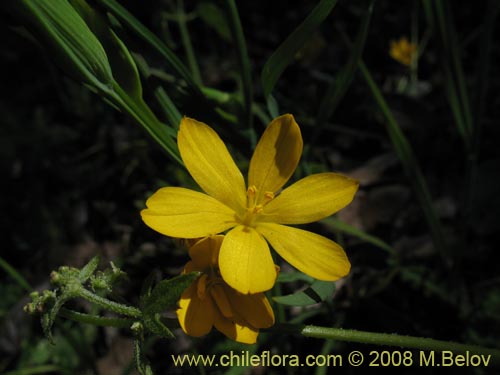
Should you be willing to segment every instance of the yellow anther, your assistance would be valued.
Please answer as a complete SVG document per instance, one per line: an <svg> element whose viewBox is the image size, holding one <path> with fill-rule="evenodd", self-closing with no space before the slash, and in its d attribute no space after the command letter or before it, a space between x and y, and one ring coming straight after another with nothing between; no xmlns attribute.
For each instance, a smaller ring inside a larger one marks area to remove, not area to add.
<svg viewBox="0 0 500 375"><path fill-rule="evenodd" d="M250 197L254 197L256 195L257 189L255 185L251 185L253 186L249 186L247 191L247 195Z"/></svg>
<svg viewBox="0 0 500 375"><path fill-rule="evenodd" d="M256 202L255 202L257 190L256 186L252 185L251 187L250 185L247 191L247 207L249 207L249 208L254 206Z"/></svg>
<svg viewBox="0 0 500 375"><path fill-rule="evenodd" d="M262 213L263 207L264 209L263 205L260 204L256 206L253 209L253 213L255 214L259 214L261 211Z"/></svg>
<svg viewBox="0 0 500 375"><path fill-rule="evenodd" d="M275 198L275 194L272 192L265 192L264 195L262 205L264 205L268 203Z"/></svg>

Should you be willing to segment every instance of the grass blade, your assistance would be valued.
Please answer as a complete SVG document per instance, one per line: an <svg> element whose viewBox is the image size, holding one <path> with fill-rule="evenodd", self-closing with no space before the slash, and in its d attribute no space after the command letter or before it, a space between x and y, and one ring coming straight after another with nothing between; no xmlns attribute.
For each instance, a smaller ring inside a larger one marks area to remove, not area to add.
<svg viewBox="0 0 500 375"><path fill-rule="evenodd" d="M451 267L452 261L449 251L445 241L442 228L441 223L434 209L432 199L426 182L410 144L405 136L387 104L378 86L373 79L365 64L361 60L360 65L360 69L364 78L370 89L375 100L383 114L386 120L386 129L396 153L402 164L404 170L411 183L430 230L436 251L440 253L446 266Z"/></svg>
<svg viewBox="0 0 500 375"><path fill-rule="evenodd" d="M165 90L161 86L157 86L159 87L154 88L154 94L167 120L172 128L177 130L181 120L182 116L179 110ZM143 77L147 80L151 79L152 74L150 68L147 63L142 56L138 55L134 55L137 66Z"/></svg>
<svg viewBox="0 0 500 375"><path fill-rule="evenodd" d="M287 38L276 50L271 56L265 64L261 74L261 81L266 99L272 91L279 78L288 65L293 61L294 57L298 51L330 13L336 4L338 0L321 0L318 4L307 17Z"/></svg>
<svg viewBox="0 0 500 375"><path fill-rule="evenodd" d="M231 30L232 36L237 48L239 65L240 65L242 84L243 98L245 122L248 129L253 130L252 103L253 99L251 71L251 66L241 23L236 4L234 0L226 0L225 3L229 24Z"/></svg>
<svg viewBox="0 0 500 375"><path fill-rule="evenodd" d="M310 144L315 144L321 133L325 124L335 111L342 98L343 98L349 87L356 71L363 52L373 10L374 0L371 0L363 16L357 36L353 46L349 60L338 74L336 79L330 84L325 95L320 104L314 130L310 140Z"/></svg>
<svg viewBox="0 0 500 375"><path fill-rule="evenodd" d="M438 31L441 38L441 47L444 52L443 65L445 76L445 85L449 101L459 134L464 140L467 149L471 148L471 138L474 125L470 107L471 107L462 64L460 48L455 27L454 27L450 8L445 1L433 1L435 11L429 3L424 2L424 8L429 24Z"/></svg>
<svg viewBox="0 0 500 375"><path fill-rule="evenodd" d="M33 289L23 276L13 267L1 257L0 258L0 268L3 268L5 272L9 275L22 287L27 291L32 291Z"/></svg>
<svg viewBox="0 0 500 375"><path fill-rule="evenodd" d="M202 80L200 71L194 52L189 33L187 26L187 20L186 15L184 9L184 0L177 0L177 21L182 41L185 51L187 60L194 80L198 85L202 85Z"/></svg>
<svg viewBox="0 0 500 375"><path fill-rule="evenodd" d="M183 78L191 89L201 95L199 88L186 67L177 57L170 48L165 45L161 40L141 23L129 12L120 4L114 0L95 0L101 5L107 9L111 13L121 22L154 49L164 57L170 68Z"/></svg>
<svg viewBox="0 0 500 375"><path fill-rule="evenodd" d="M322 220L323 224L332 229L338 231L351 235L361 240L371 244L391 254L395 254L395 250L388 244L382 240L363 231L342 221L332 217Z"/></svg>

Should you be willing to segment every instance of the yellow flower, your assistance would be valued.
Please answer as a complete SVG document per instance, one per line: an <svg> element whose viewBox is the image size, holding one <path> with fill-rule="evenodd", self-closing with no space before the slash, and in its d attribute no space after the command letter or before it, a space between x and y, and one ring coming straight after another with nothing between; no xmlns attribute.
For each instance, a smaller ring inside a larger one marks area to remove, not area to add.
<svg viewBox="0 0 500 375"><path fill-rule="evenodd" d="M406 66L410 66L414 58L416 58L417 45L413 43L410 43L406 37L401 37L398 41L392 40L390 43L390 56L397 61Z"/></svg>
<svg viewBox="0 0 500 375"><path fill-rule="evenodd" d="M178 147L186 167L194 179L206 194L179 187L165 187L160 189L146 201L147 208L141 212L142 218L148 226L167 236L186 238L197 238L228 231L220 249L219 266L222 277L231 287L242 293L255 293L269 290L273 285L277 275L268 243L288 262L301 271L317 279L333 281L347 275L350 269L350 264L343 249L336 243L322 236L282 224L303 224L313 222L331 215L351 202L358 187L357 181L335 173L320 173L303 178L285 189L280 191L296 169L303 147L300 130L292 115L283 115L272 121L260 139L250 162L247 189L242 175L219 136L208 125L189 118L183 118L178 135Z"/></svg>
<svg viewBox="0 0 500 375"><path fill-rule="evenodd" d="M207 334L214 327L228 337L236 341L249 344L255 343L259 332L259 328L270 328L274 323L274 313L267 299L263 293L251 294L241 294L227 285L221 278L217 265L219 252L224 236L220 235L207 237L199 241L188 250L192 260L186 264L184 272L202 271L203 273L194 283L183 292L177 312L179 323L186 334L197 337Z"/></svg>

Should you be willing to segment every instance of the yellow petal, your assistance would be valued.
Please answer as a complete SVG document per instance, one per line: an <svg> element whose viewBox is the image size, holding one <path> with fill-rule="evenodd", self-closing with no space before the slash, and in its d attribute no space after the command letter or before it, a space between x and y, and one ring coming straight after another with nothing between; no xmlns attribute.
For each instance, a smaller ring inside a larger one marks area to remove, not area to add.
<svg viewBox="0 0 500 375"><path fill-rule="evenodd" d="M146 203L147 209L141 211L142 218L146 225L159 232L168 236L184 238L192 238L203 237L222 232L235 225L235 214L231 209L208 195L198 192L183 188L173 187L166 187L160 189L149 198Z"/></svg>
<svg viewBox="0 0 500 375"><path fill-rule="evenodd" d="M288 114L274 119L267 128L263 134L256 147L249 166L248 185L257 187L258 202L265 192L277 192L288 180L296 169L299 160L302 152L303 144L300 129L292 115Z"/></svg>
<svg viewBox="0 0 500 375"><path fill-rule="evenodd" d="M238 342L249 344L255 344L258 336L258 329L255 328L242 321L236 321L233 319L223 317L221 313L217 312L215 315L214 327L221 332L229 338Z"/></svg>
<svg viewBox="0 0 500 375"><path fill-rule="evenodd" d="M271 289L277 277L277 272L272 259L268 245L261 235L251 228L242 226L237 226L226 234L221 247L219 257L219 266L222 277L227 284L238 291L244 294L262 292Z"/></svg>
<svg viewBox="0 0 500 375"><path fill-rule="evenodd" d="M324 237L308 231L273 223L262 223L257 225L257 229L266 239L271 245L286 261L299 270L308 275L319 280L332 281L339 279L347 275L350 270L350 263L342 247L336 243Z"/></svg>
<svg viewBox="0 0 500 375"><path fill-rule="evenodd" d="M180 153L183 161L190 174L198 184L205 192L238 212L244 208L246 204L246 191L244 178L234 162L225 145L214 130L207 125L190 118L184 117L181 122L177 140Z"/></svg>
<svg viewBox="0 0 500 375"><path fill-rule="evenodd" d="M210 292L217 307L224 317L229 318L233 317L233 311L232 306L229 300L224 287L223 288L223 284L216 284L211 287Z"/></svg>
<svg viewBox="0 0 500 375"><path fill-rule="evenodd" d="M189 254L197 270L203 270L207 269L212 266L216 266L218 262L218 258L220 247L224 238L223 234L204 238L195 243L194 245L189 248Z"/></svg>
<svg viewBox="0 0 500 375"><path fill-rule="evenodd" d="M261 220L286 224L300 224L313 222L329 216L343 208L351 202L358 188L358 181L336 173L323 173L316 174L303 178L285 189L274 199L265 206L264 213Z"/></svg>
<svg viewBox="0 0 500 375"><path fill-rule="evenodd" d="M274 323L274 313L266 297L263 293L249 294L242 294L226 285L226 294L234 310L246 321L255 328L270 328Z"/></svg>
<svg viewBox="0 0 500 375"><path fill-rule="evenodd" d="M209 332L214 324L215 314L215 309L211 298L199 299L197 292L197 282L195 282L184 291L179 302L179 307L176 311L180 326L186 334L196 337L203 336Z"/></svg>

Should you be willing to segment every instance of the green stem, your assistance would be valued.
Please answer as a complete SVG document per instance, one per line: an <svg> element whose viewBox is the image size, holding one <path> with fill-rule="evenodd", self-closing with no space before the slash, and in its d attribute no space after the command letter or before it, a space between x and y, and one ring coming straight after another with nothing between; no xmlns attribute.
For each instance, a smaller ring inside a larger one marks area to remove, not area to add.
<svg viewBox="0 0 500 375"><path fill-rule="evenodd" d="M234 0L226 0L225 3L228 15L228 19L234 41L235 41L238 53L238 57L241 73L243 90L244 112L247 128L248 129L253 131L252 103L253 99L251 72L251 66L242 27L237 8ZM251 142L255 144L255 139ZM256 145L252 144L252 148Z"/></svg>
<svg viewBox="0 0 500 375"><path fill-rule="evenodd" d="M104 317L82 313L70 310L64 308L60 308L58 315L71 320L82 323L91 324L97 326L102 326L122 328L129 328L134 322L134 320L121 318Z"/></svg>
<svg viewBox="0 0 500 375"><path fill-rule="evenodd" d="M288 332L301 334L301 336L327 339L368 344L394 346L416 349L441 351L468 352L472 354L476 354L491 355L492 361L500 365L500 350L482 347L481 346L464 344L454 342L411 336L406 336L394 334L378 333L337 328L320 327L309 325L307 326L280 326L278 327Z"/></svg>
<svg viewBox="0 0 500 375"><path fill-rule="evenodd" d="M448 248L445 241L441 224L434 209L432 199L425 179L422 173L412 149L407 139L389 108L381 92L364 63L360 62L360 70L371 91L374 98L386 119L386 129L397 154L412 185L430 229L434 244L438 252L440 252L446 266L451 267L452 260L450 256Z"/></svg>
<svg viewBox="0 0 500 375"><path fill-rule="evenodd" d="M121 304L107 299L103 297L97 295L87 290L82 287L77 292L78 296L83 298L105 309L113 312L119 314L136 318L142 318L142 312L138 309L134 307Z"/></svg>
<svg viewBox="0 0 500 375"><path fill-rule="evenodd" d="M129 96L116 84L115 84L112 90L103 91L110 99L143 127L153 138L158 144L162 146L167 153L176 161L181 165L184 165L178 153L177 145L173 139L175 132L174 130L166 125L161 123L147 105L142 101L135 100Z"/></svg>
<svg viewBox="0 0 500 375"><path fill-rule="evenodd" d="M185 50L186 56L191 73L196 84L201 86L202 80L200 71L194 52L189 33L187 26L187 19L186 15L184 11L184 0L178 0L177 5L177 21L181 37Z"/></svg>

